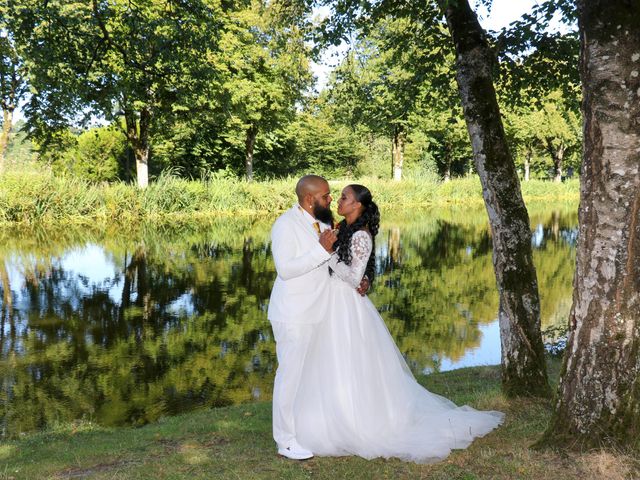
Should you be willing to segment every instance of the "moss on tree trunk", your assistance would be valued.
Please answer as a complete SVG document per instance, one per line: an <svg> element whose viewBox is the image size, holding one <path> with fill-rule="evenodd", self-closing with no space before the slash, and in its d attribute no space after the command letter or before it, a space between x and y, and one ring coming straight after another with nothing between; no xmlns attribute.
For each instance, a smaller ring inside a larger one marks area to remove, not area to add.
<svg viewBox="0 0 640 480"><path fill-rule="evenodd" d="M640 3L621 0L593 0L579 5L579 25L581 40L581 74L583 89L584 144L579 215L579 236L567 351L559 388L559 399L550 428L546 433L543 443L582 448L597 447L610 444L640 447L640 122Z"/></svg>
<svg viewBox="0 0 640 480"><path fill-rule="evenodd" d="M467 0L446 3L445 13L456 51L456 77L473 151L475 165L481 180L485 205L488 213L493 239L493 261L500 301L498 314L502 348L502 379L504 392L509 396L547 396L549 392L540 327L540 307L536 274L532 258L530 222L521 193L516 168L508 148L491 75L492 57L483 31Z"/></svg>

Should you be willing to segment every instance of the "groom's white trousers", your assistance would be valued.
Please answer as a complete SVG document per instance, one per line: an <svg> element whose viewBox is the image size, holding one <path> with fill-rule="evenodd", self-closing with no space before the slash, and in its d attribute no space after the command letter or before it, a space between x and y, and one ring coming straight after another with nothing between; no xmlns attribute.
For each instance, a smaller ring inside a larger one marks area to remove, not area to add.
<svg viewBox="0 0 640 480"><path fill-rule="evenodd" d="M287 448L296 437L294 417L294 405L303 369L304 362L313 333L316 328L316 324L296 324L271 321L271 323L276 343L276 351L278 363L274 384L273 399L273 436L279 448Z"/></svg>

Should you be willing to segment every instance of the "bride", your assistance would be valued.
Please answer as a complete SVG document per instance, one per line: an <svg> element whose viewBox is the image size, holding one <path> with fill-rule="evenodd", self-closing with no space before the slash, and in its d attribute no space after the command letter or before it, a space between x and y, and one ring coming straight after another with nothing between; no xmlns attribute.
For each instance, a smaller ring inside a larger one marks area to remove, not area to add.
<svg viewBox="0 0 640 480"><path fill-rule="evenodd" d="M372 278L374 257L374 240L379 228L379 211L368 188L360 185L349 185L343 189L338 205L338 214L344 217L339 227L336 251L329 263L331 273L329 315L320 325L308 351L294 410L298 442L319 456L357 455L369 459L377 457L395 457L421 463L435 462L446 457L452 449L466 448L476 437L485 435L501 423L505 415L494 411L479 411L467 406L458 407L446 398L430 392L417 383L374 305L367 297L360 296L356 290L365 272Z"/></svg>

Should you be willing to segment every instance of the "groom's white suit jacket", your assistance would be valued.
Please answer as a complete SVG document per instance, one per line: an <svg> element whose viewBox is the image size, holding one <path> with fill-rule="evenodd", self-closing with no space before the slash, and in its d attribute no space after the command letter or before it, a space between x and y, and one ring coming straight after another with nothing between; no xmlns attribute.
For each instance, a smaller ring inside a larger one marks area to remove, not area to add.
<svg viewBox="0 0 640 480"><path fill-rule="evenodd" d="M275 322L309 324L319 322L324 318L327 306L329 282L329 273L326 263L332 256L320 245L318 233L314 230L312 217L296 204L277 219L272 228L271 235L271 244L277 275L272 291L268 308L268 320Z"/></svg>

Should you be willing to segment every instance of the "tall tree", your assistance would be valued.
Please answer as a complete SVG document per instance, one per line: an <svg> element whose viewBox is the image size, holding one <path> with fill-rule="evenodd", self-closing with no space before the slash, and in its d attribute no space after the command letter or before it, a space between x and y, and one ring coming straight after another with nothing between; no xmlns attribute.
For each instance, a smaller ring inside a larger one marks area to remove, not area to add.
<svg viewBox="0 0 640 480"><path fill-rule="evenodd" d="M297 105L302 102L305 90L311 86L312 77L309 67L310 48L305 43L304 21L294 22L291 14L278 2L265 2L261 0L254 0L245 8L231 13L230 29L222 36L217 63L222 73L222 95L228 118L226 135L231 144L242 144L245 155L245 178L251 182L254 172L254 155L258 134L272 133L294 119Z"/></svg>
<svg viewBox="0 0 640 480"><path fill-rule="evenodd" d="M499 32L495 39L494 47L497 51L499 62L496 69L499 73L496 84L499 99L507 108L507 117L510 128L509 136L515 145L520 158L516 159L517 164L523 166L525 180L529 180L529 173L534 153L540 153L552 159L552 177L556 182L561 180L565 161L569 154L572 158L580 143L578 139L579 93L580 88L578 70L579 43L575 23L575 9L574 0L554 0L541 2L533 7L532 11ZM552 18L560 19L566 28L552 28L550 24Z"/></svg>
<svg viewBox="0 0 640 480"><path fill-rule="evenodd" d="M493 57L485 34L467 0L441 2L456 50L456 76L464 114L473 150L475 166L482 184L484 200L493 236L493 262L500 298L498 317L500 326L502 353L502 382L505 393L510 396L527 395L546 396L549 392L540 327L540 306L537 279L532 257L530 224L528 214L522 198L517 171L506 141L492 76Z"/></svg>
<svg viewBox="0 0 640 480"><path fill-rule="evenodd" d="M0 105L2 109L2 131L0 135L0 173L4 168L6 152L12 130L14 113L19 103L26 92L27 86L25 80L25 73L24 64L18 52L12 36L11 20L11 13L5 4L0 4Z"/></svg>
<svg viewBox="0 0 640 480"><path fill-rule="evenodd" d="M34 135L47 138L56 128L76 122L84 123L96 115L111 121L122 116L125 134L135 154L138 186L147 186L151 136L156 116L162 112L183 108L189 94L202 88L202 82L212 82L216 74L207 60L215 46L225 17L221 5L204 1L188 2L146 0L97 2L26 0L14 6L21 21L19 34L29 60L30 78L34 91L26 111L28 122Z"/></svg>
<svg viewBox="0 0 640 480"><path fill-rule="evenodd" d="M429 2L374 2L367 0L334 0L335 23L334 38L341 38L345 30L354 24L365 25L373 23L388 14L424 22L432 27L440 24L444 12L456 53L456 78L474 155L474 162L483 186L483 194L493 234L494 267L500 298L499 317L502 347L502 371L503 389L507 395L546 396L549 392L540 327L540 305L536 273L532 258L530 225L527 211L523 201L516 169L506 141L492 75L495 57L490 49L486 36L467 0L441 0Z"/></svg>
<svg viewBox="0 0 640 480"><path fill-rule="evenodd" d="M545 438L552 443L582 447L597 447L608 443L637 446L640 441L640 259L640 126L640 74L640 3L626 0L584 0L579 3L579 26L581 42L580 72L583 86L583 127L584 141L578 241L573 300L569 321L569 338L559 388L559 398L552 423Z"/></svg>
<svg viewBox="0 0 640 480"><path fill-rule="evenodd" d="M580 137L578 116L573 112L565 107L558 91L546 97L541 110L540 110L542 121L536 134L542 143L547 154L551 157L553 169L552 168L554 182L561 182L565 172L565 165L566 159L573 150L580 146L579 135Z"/></svg>
<svg viewBox="0 0 640 480"><path fill-rule="evenodd" d="M575 166L581 142L579 114L570 108L570 103L564 101L560 91L555 91L544 97L537 105L515 106L506 111L506 125L511 144L516 150L521 158L516 159L516 164L524 168L524 179L528 181L532 158L535 154L550 160L550 167L548 162L540 162L539 169L544 171L545 176L549 175L550 170L552 179L557 182L561 181L566 170L565 166L569 160L575 161L569 165Z"/></svg>
<svg viewBox="0 0 640 480"><path fill-rule="evenodd" d="M404 163L405 147L410 133L409 128L419 100L426 88L433 87L435 77L442 73L437 63L443 63L448 50L441 45L446 33L442 27L426 21L383 15L373 24L359 27L359 37L341 65L336 70L330 86L332 101L343 122L354 124L359 122L365 125L375 134L384 135L391 140L391 178L397 181L402 179Z"/></svg>

